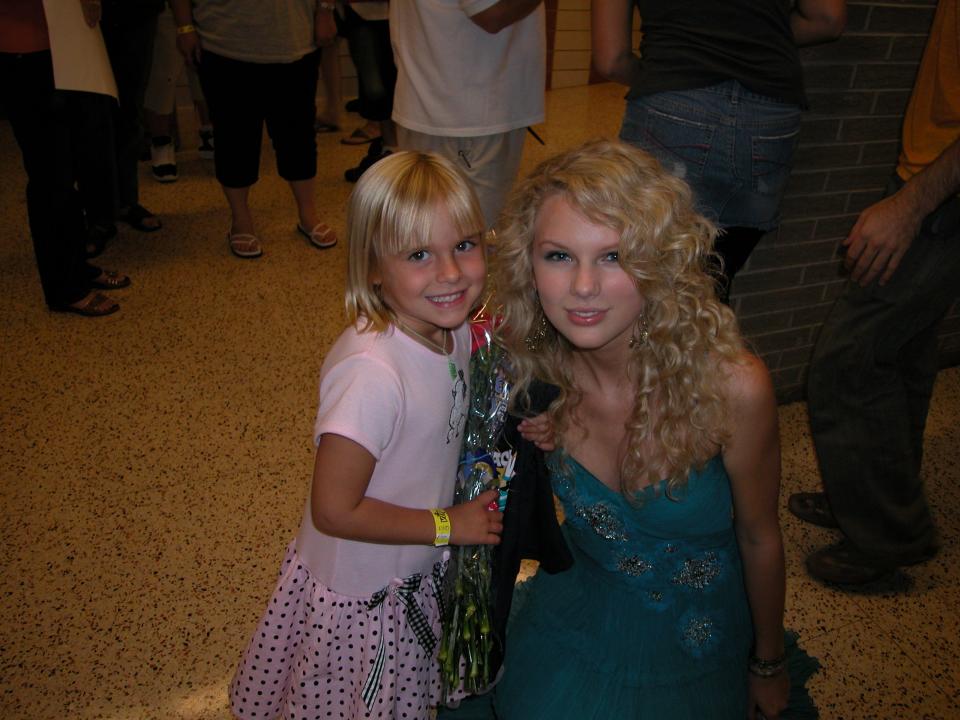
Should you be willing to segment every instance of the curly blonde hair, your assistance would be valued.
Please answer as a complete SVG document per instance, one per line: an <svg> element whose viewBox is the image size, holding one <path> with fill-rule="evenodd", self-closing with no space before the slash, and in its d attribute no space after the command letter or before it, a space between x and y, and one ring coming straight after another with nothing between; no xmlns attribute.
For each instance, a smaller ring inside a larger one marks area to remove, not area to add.
<svg viewBox="0 0 960 720"><path fill-rule="evenodd" d="M635 381L636 399L627 426L627 450L621 468L621 492L629 496L645 485L658 480L657 470L667 470L668 495L685 484L691 468L702 466L728 437L723 367L736 362L744 350L733 313L716 298L715 279L708 271L716 228L695 211L690 190L684 182L670 175L650 155L618 141L593 140L542 163L512 192L501 220L492 272L495 296L505 318L499 335L513 357L514 386L521 389L512 402L523 405L523 390L534 377L558 386L561 393L550 409L559 438L569 425L581 397L570 369L575 348L546 321L533 285L532 249L537 215L547 199L559 194L578 212L593 223L614 229L619 235L618 262L632 276L644 301L648 340L631 355L630 377ZM653 439L659 451L654 465L644 456L644 442ZM543 334L537 343L529 340Z"/></svg>

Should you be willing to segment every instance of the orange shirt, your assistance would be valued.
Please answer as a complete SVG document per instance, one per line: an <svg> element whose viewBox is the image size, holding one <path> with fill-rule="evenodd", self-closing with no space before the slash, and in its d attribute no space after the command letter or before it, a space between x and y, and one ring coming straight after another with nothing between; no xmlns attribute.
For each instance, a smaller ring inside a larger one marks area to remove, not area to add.
<svg viewBox="0 0 960 720"><path fill-rule="evenodd" d="M9 53L27 53L50 49L49 40L42 0L1 0L0 5L0 52Z"/></svg>
<svg viewBox="0 0 960 720"><path fill-rule="evenodd" d="M904 121L901 152L897 171L902 179L908 180L931 163L960 136L960 19L959 0L940 0L936 12Z"/></svg>

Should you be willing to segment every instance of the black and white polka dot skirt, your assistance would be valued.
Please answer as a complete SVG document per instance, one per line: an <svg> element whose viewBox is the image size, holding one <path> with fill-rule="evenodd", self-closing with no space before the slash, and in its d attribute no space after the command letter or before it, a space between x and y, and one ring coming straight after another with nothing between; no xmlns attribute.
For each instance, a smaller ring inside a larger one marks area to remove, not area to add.
<svg viewBox="0 0 960 720"><path fill-rule="evenodd" d="M421 720L428 717L440 698L439 672L435 648L428 637L440 638L440 618L431 578L396 580L371 598L346 597L333 592L315 580L299 558L291 542L284 560L276 588L243 656L229 689L231 708L240 720L311 720L319 718L372 718Z"/></svg>

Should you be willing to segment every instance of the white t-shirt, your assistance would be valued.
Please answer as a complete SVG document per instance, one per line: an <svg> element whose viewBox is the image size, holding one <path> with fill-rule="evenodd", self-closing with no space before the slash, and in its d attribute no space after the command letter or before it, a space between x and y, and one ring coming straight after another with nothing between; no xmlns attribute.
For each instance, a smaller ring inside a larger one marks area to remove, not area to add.
<svg viewBox="0 0 960 720"><path fill-rule="evenodd" d="M447 359L392 328L381 334L348 328L331 348L321 369L319 406L314 433L315 442L326 433L341 435L363 446L377 461L365 496L412 508L446 507L451 504L467 414L470 342L467 324L454 332L454 349L450 356L457 368L457 379L451 378ZM340 539L323 534L313 526L308 498L296 544L297 552L315 578L335 593L366 598L396 578L404 578L415 572L429 574L444 551L427 545L384 545Z"/></svg>
<svg viewBox="0 0 960 720"><path fill-rule="evenodd" d="M488 34L469 18L495 4L496 0L401 0L390 4L391 38L398 72L392 120L411 130L431 135L461 137L497 134L543 122L546 53L545 16L542 2L530 15L495 34Z"/></svg>

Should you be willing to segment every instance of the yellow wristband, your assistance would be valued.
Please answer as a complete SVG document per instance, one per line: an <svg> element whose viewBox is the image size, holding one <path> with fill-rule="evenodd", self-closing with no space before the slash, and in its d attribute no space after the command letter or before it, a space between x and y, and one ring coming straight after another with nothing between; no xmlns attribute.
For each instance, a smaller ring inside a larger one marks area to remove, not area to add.
<svg viewBox="0 0 960 720"><path fill-rule="evenodd" d="M196 33L196 27L190 23L186 25L176 27L176 33L179 35L192 33Z"/></svg>
<svg viewBox="0 0 960 720"><path fill-rule="evenodd" d="M438 547L447 546L449 543L451 531L451 523L448 513L442 509L435 508L430 510L434 521L435 529L435 535L434 546Z"/></svg>

